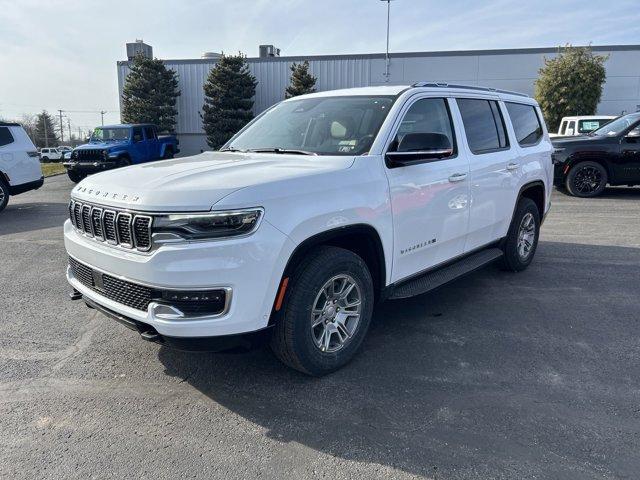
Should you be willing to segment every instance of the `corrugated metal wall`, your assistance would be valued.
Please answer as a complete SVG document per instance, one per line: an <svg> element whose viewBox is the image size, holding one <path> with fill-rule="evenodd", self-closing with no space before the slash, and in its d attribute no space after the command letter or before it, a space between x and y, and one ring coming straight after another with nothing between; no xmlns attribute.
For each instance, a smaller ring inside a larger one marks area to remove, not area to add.
<svg viewBox="0 0 640 480"><path fill-rule="evenodd" d="M423 80L480 85L518 91L532 95L539 68L543 65L544 57L554 57L554 49L524 49L516 50L395 54L391 58L389 84L409 84ZM640 104L640 46L623 46L619 47L592 47L597 53L610 56L606 63L607 79L599 109L600 114L618 114L624 111L635 111ZM366 55L309 57L311 73L317 78L317 90L327 90L385 84L385 62L384 55ZM181 95L178 100L178 119L177 130L179 134L202 137L203 132L199 113L204 102L203 85L211 68L215 65L215 60L168 60L164 63L178 73ZM268 59L248 58L249 68L258 81L256 91L254 111L258 113L284 98L284 91L289 83L291 63L305 60L301 57L281 57ZM129 70L126 62L118 62L118 80L120 93ZM194 153L205 146L201 138L194 142L188 153Z"/></svg>

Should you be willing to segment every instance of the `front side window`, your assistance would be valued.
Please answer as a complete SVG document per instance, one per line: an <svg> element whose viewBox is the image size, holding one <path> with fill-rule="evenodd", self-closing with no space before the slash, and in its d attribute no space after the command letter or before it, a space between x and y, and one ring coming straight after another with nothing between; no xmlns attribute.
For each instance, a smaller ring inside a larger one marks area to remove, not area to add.
<svg viewBox="0 0 640 480"><path fill-rule="evenodd" d="M600 128L611 121L611 119L589 119L587 120L580 120L578 123L578 132L583 134L591 132Z"/></svg>
<svg viewBox="0 0 640 480"><path fill-rule="evenodd" d="M501 149L508 148L508 141L503 119L497 102L492 100L478 99L457 99L458 106L460 110L467 139L471 151L475 154L479 154Z"/></svg>
<svg viewBox="0 0 640 480"><path fill-rule="evenodd" d="M506 107L514 129L518 143L522 146L529 146L537 144L543 136L543 130L535 106L516 103L506 102Z"/></svg>
<svg viewBox="0 0 640 480"><path fill-rule="evenodd" d="M408 134L420 134L429 135L434 145L443 146L448 145L452 150L452 155L456 155L456 149L450 113L445 99L441 98L425 98L416 101L409 109L406 113L398 129L395 139L389 147L389 151L398 151L407 150L402 146L408 142L402 142ZM442 137L442 141L437 140Z"/></svg>
<svg viewBox="0 0 640 480"><path fill-rule="evenodd" d="M361 155L367 153L375 138L396 97L392 96L341 96L337 97L320 97L286 101L279 104L268 111L228 143L222 150L258 151L282 153L305 153L319 155Z"/></svg>

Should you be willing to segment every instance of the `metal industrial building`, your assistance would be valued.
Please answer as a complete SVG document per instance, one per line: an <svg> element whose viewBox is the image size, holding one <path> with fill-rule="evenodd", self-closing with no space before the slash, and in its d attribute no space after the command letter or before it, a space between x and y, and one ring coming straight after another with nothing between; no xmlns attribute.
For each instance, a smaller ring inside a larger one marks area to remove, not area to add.
<svg viewBox="0 0 640 480"><path fill-rule="evenodd" d="M517 91L532 95L536 78L545 58L556 56L557 48L549 48L399 53L391 54L387 77L385 54L366 54L292 57L278 56L279 50L268 46L260 46L261 57L247 59L250 70L258 81L254 110L258 113L284 98L284 91L289 83L291 63L309 60L311 73L317 77L316 89L323 90L386 84L410 84L424 80L484 86ZM199 59L165 60L165 65L178 73L181 95L178 99L177 132L180 138L182 155L194 154L207 149L199 113L204 102L203 85L218 56L207 52ZM640 45L622 45L618 46L592 46L594 53L609 56L606 63L607 77L598 114L619 114L640 110ZM130 60L117 63L120 99ZM128 51L142 51L142 46L128 47ZM151 48L145 45L144 51L151 55Z"/></svg>

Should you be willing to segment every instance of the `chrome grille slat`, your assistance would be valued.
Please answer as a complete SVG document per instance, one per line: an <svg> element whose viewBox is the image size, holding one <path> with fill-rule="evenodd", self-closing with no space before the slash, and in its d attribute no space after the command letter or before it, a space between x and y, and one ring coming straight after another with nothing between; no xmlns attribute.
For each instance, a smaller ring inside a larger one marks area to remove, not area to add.
<svg viewBox="0 0 640 480"><path fill-rule="evenodd" d="M75 229L79 232L93 238L98 241L128 249L136 249L143 252L151 250L151 229L153 221L152 216L132 213L116 209L107 209L75 200L71 200L68 207L70 220Z"/></svg>

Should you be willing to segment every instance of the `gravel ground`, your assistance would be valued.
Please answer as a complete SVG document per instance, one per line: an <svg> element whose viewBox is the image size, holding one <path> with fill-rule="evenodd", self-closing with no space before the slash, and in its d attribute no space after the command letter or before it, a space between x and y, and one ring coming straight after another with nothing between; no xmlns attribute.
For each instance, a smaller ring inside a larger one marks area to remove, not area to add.
<svg viewBox="0 0 640 480"><path fill-rule="evenodd" d="M312 379L285 368L266 349L244 354L195 354L175 352L140 340L135 333L66 297L65 260L61 228L71 185L64 175L47 179L43 189L14 198L0 217L0 478L305 478L570 479L637 478L640 467L640 350L637 339L640 314L640 189L610 189L602 199L580 200L555 192L553 210L545 224L536 260L526 272L510 275L491 266L428 295L380 305L360 356L346 368L323 379Z"/></svg>

